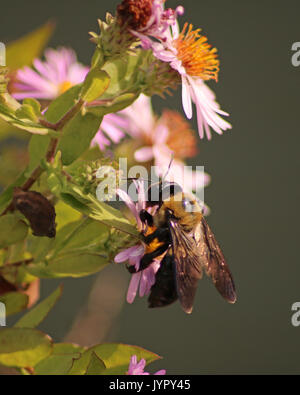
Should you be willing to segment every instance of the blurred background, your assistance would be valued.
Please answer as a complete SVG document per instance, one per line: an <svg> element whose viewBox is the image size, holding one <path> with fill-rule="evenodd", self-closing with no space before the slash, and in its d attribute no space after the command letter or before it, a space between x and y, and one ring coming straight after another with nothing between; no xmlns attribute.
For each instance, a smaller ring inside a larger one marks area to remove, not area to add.
<svg viewBox="0 0 300 395"><path fill-rule="evenodd" d="M199 156L191 164L203 165L212 178L212 183L206 190L205 199L212 211L208 220L221 245L234 276L239 299L234 306L224 302L207 278L199 284L193 315L185 315L178 303L162 310L149 310L145 299L137 299L132 306L124 303L130 276L122 265L111 265L98 275L82 279L64 280L64 295L41 327L57 341L66 340L88 345L103 341L113 341L139 345L161 355L164 359L153 364L153 369L165 368L169 374L278 374L300 374L300 327L292 327L292 303L300 301L299 222L299 142L300 69L291 65L292 44L300 40L299 22L300 2L295 0L287 2L270 0L245 2L215 0L211 2L186 0L181 2L169 0L166 5L174 7L181 4L187 9L180 22L188 21L203 29L210 42L218 48L221 64L219 83L210 85L215 91L223 110L228 111L233 128L222 136L214 134L212 141L199 141ZM58 25L48 46L69 46L75 49L81 62L88 63L95 47L89 42L88 31L97 31L97 18L104 18L106 11L114 12L118 0L91 0L84 2L77 0L25 1L10 0L1 4L0 19L0 41L7 43L29 32L51 19ZM181 110L181 93L179 89L173 96L165 99L154 98L154 107L159 112L165 107ZM42 282L42 297L48 295L58 284L54 279ZM0 144L0 161L5 159L6 146Z"/></svg>

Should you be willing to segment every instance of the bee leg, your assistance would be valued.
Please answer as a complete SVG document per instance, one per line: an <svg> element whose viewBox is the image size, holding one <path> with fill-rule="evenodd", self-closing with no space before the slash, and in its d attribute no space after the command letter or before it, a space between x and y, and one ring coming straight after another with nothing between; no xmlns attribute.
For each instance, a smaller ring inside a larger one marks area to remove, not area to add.
<svg viewBox="0 0 300 395"><path fill-rule="evenodd" d="M154 251L143 256L140 262L139 270L137 271L135 268L135 266L131 266L127 267L128 271L132 274L144 270L148 267L149 267L152 262L153 264L153 260L161 255L169 248L169 244L167 243L165 243L165 244L161 246Z"/></svg>
<svg viewBox="0 0 300 395"><path fill-rule="evenodd" d="M157 228L152 234L145 236L141 235L143 236L143 241L148 245L156 239L160 241L164 241L170 243L170 239L169 230L166 228Z"/></svg>

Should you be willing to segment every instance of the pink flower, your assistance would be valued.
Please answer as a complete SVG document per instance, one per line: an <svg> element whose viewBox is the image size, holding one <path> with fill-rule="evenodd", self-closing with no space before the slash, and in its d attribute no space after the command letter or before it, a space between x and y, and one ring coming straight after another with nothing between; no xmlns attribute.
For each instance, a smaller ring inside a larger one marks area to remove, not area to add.
<svg viewBox="0 0 300 395"><path fill-rule="evenodd" d="M147 22L146 26L134 29L130 29L130 32L141 40L141 44L144 49L150 49L155 41L152 39L157 39L163 41L167 38L168 33L170 26L176 25L177 15L183 15L185 9L181 6L179 6L174 10L170 8L165 11L164 4L165 1L161 0L152 0L152 11L150 16Z"/></svg>
<svg viewBox="0 0 300 395"><path fill-rule="evenodd" d="M177 182L186 192L194 192L207 186L210 181L210 177L201 170L194 171L186 167L183 159L196 155L196 140L187 122L178 113L171 111L164 112L163 117L157 118L153 112L150 98L144 95L141 95L131 106L116 114L110 114L104 117L105 126L107 131L115 132L116 129L122 132L126 131L134 140L140 142L141 147L135 151L134 155L136 162L146 162L153 161L156 168L157 175L162 176L167 172L172 156L175 156L170 170L165 180Z"/></svg>
<svg viewBox="0 0 300 395"><path fill-rule="evenodd" d="M151 47L155 56L162 61L166 62L181 75L182 83L182 102L185 113L188 119L191 119L193 114L192 103L196 104L198 126L200 138L204 138L204 132L209 140L211 137L210 127L219 134L222 134L224 130L231 129L231 125L220 117L219 115L228 116L229 114L221 110L219 104L216 102L214 93L205 85L204 81L211 79L217 80L219 68L219 62L216 54L217 50L209 45L206 38L199 33L200 29L193 31L191 25L185 24L183 31L180 34L177 22L171 28L167 40L152 43Z"/></svg>
<svg viewBox="0 0 300 395"><path fill-rule="evenodd" d="M137 356L135 355L134 354L131 358L127 374L130 375L150 375L150 373L146 372L144 372L144 369L146 365L146 361L145 359L141 359L138 363L137 358ZM166 374L166 370L161 370L155 373L153 374L155 375L164 375Z"/></svg>
<svg viewBox="0 0 300 395"><path fill-rule="evenodd" d="M98 145L101 150L103 150L111 144L111 140L114 144L118 144L125 135L124 131L127 125L126 121L116 115L112 113L105 116L102 121L100 128L96 135L92 141L91 145L94 146Z"/></svg>
<svg viewBox="0 0 300 395"><path fill-rule="evenodd" d="M32 98L49 100L53 100L62 93L74 85L83 82L90 68L78 63L75 52L71 49L62 47L56 50L52 49L47 49L45 52L45 61L41 61L40 59L35 59L33 63L34 69L28 67L18 70L16 75L17 81L14 85L14 91L13 96L17 99Z"/></svg>
<svg viewBox="0 0 300 395"><path fill-rule="evenodd" d="M155 275L159 268L162 257L162 255L152 263L146 269L133 274L132 275L127 294L127 302L132 304L139 290L139 296L142 297L149 294L152 286L155 282ZM139 231L143 231L143 224L140 219L139 214L141 210L146 208L146 202L143 182L135 181L138 194L138 200L135 204L127 193L119 189L117 192L119 196L125 203L135 217ZM145 252L145 246L141 241L139 244L124 250L117 254L114 260L117 263L125 262L128 261L129 265L134 266L136 270L139 270L141 258L142 258ZM153 214L156 209L155 207L153 208L148 208L147 211Z"/></svg>
<svg viewBox="0 0 300 395"><path fill-rule="evenodd" d="M17 99L21 100L29 97L38 99L53 100L70 88L75 85L83 82L86 76L89 71L89 67L83 65L77 62L77 57L75 52L71 49L63 48L56 49L47 49L45 52L45 61L36 58L33 63L34 69L28 67L18 70L16 75L17 81L13 86L13 96ZM99 148L103 150L112 143L118 143L124 136L124 132L113 125L115 114L110 114L110 121L108 126L106 120L103 120L100 129L92 143L92 145L98 144Z"/></svg>

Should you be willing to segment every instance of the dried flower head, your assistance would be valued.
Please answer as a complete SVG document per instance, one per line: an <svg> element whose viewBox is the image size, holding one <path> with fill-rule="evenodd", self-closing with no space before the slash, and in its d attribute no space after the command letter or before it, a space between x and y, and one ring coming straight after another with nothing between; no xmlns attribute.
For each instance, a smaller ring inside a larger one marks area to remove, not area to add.
<svg viewBox="0 0 300 395"><path fill-rule="evenodd" d="M146 27L149 20L152 14L153 0L123 0L121 4L117 8L117 14L118 22L122 25L126 25L130 28L134 30L140 30Z"/></svg>

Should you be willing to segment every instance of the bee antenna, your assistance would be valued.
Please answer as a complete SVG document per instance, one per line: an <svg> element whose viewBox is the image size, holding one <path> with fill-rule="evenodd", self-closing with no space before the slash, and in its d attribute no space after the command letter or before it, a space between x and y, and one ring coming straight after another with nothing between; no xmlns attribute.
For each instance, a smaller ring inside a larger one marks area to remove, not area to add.
<svg viewBox="0 0 300 395"><path fill-rule="evenodd" d="M167 171L162 180L164 182L169 172L171 167L174 160L174 154L172 153L170 161L168 167Z"/></svg>

